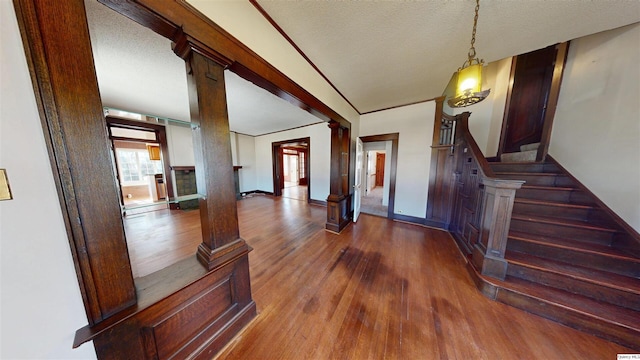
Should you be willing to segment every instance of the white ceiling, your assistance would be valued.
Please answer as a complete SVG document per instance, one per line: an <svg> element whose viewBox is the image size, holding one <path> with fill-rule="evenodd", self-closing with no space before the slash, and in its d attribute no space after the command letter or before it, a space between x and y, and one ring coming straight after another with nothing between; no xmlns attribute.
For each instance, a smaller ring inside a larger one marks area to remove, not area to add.
<svg viewBox="0 0 640 360"><path fill-rule="evenodd" d="M451 75L466 59L469 47L475 2L438 0L416 1L256 1L359 112L363 113L430 99L441 95ZM130 111L188 121L189 113L184 62L171 51L170 41L107 8L93 0L86 0L87 11L99 85L104 106ZM640 1L634 0L482 0L478 24L476 46L479 57L489 62L545 47L549 45L640 21ZM317 118L226 70L226 81L230 127L232 131L252 135L264 134L320 122Z"/></svg>
<svg viewBox="0 0 640 360"><path fill-rule="evenodd" d="M171 42L167 39L92 0L86 0L86 6L96 70L103 106L137 113L186 121L190 121L185 62L171 51ZM240 133L255 136L322 122L319 118L260 88L229 71L225 71L225 81L230 130Z"/></svg>
<svg viewBox="0 0 640 360"><path fill-rule="evenodd" d="M452 73L467 59L474 16L475 1L452 1L438 0L416 1L309 1L255 0L347 99L362 113L434 98L441 95ZM542 48L554 44L640 21L640 0L548 0L481 0L475 45L479 57L487 63Z"/></svg>

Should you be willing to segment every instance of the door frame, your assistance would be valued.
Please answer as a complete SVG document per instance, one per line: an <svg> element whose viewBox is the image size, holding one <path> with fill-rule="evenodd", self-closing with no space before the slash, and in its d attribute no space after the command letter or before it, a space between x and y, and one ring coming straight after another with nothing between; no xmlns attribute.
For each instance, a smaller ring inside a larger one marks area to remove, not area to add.
<svg viewBox="0 0 640 360"><path fill-rule="evenodd" d="M552 127L558 101L561 83L568 52L569 42L564 42L556 45L556 55L549 94L546 105L540 144L536 158L537 162L543 161L546 157L550 141ZM518 56L514 56L511 64L509 84L507 91L500 136L497 157L499 160L504 151L507 133L508 117L512 96L512 93L515 80L515 72L517 64Z"/></svg>
<svg viewBox="0 0 640 360"><path fill-rule="evenodd" d="M388 206L387 219L394 219L395 199L396 176L397 172L398 146L399 133L389 133L385 134L366 136L361 136L362 143L384 141L391 141L392 147L391 162L389 178L389 193Z"/></svg>
<svg viewBox="0 0 640 360"><path fill-rule="evenodd" d="M360 138L356 138L356 150L355 165L353 201L353 222L356 222L359 217L361 208L361 204L363 179L367 178L366 177L365 173L364 148L364 144Z"/></svg>
<svg viewBox="0 0 640 360"><path fill-rule="evenodd" d="M108 114L105 118L107 125L109 140L110 138L113 153L115 154L114 140L119 140L145 142L144 140L137 139L114 137L111 132L112 127L153 132L156 134L156 141L147 141L160 144L163 164L163 168L167 199L171 199L175 198L173 186L173 180L171 171L170 158L166 130L165 126L138 121L120 118ZM173 204L169 201L170 209L177 210L177 204ZM117 171L116 177L121 189L119 175ZM124 200L121 192L120 196L122 205L124 205ZM114 158L117 167L117 162ZM116 168L118 172L120 170Z"/></svg>
<svg viewBox="0 0 640 360"><path fill-rule="evenodd" d="M304 138L299 138L275 142L272 142L272 168L273 190L273 196L277 197L282 196L282 187L284 183L284 176L283 157L282 146L285 145L298 142L302 142L306 143L305 158L305 173L307 180L307 204L311 201L310 191L311 187L310 172L310 137L306 137Z"/></svg>

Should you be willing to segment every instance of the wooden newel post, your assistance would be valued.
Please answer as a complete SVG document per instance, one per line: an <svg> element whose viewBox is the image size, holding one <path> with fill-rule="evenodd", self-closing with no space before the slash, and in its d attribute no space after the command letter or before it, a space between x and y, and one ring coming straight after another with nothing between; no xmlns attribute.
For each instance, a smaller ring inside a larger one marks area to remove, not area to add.
<svg viewBox="0 0 640 360"><path fill-rule="evenodd" d="M507 263L504 257L507 244L508 235L516 190L520 188L524 182L519 180L504 180L489 178L485 178L480 181L485 186L482 207L482 217L480 225L480 238L473 248L472 261L475 267L480 270L483 275L494 277L500 279L504 279L507 272Z"/></svg>
<svg viewBox="0 0 640 360"><path fill-rule="evenodd" d="M217 54L211 54L200 48L188 36L182 35L174 45L174 52L186 61L188 80L188 88L195 157L197 190L200 197L199 202L203 241L198 248L197 258L209 270L219 267L240 256L249 252L249 247L239 235L236 199L225 88L224 68L232 62Z"/></svg>

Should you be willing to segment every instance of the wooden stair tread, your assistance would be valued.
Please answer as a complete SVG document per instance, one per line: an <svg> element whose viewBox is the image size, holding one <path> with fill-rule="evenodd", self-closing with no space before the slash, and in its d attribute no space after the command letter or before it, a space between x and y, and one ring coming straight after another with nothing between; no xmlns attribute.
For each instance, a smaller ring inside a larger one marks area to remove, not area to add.
<svg viewBox="0 0 640 360"><path fill-rule="evenodd" d="M559 289L549 287L522 279L508 276L505 281L493 280L491 281L499 283L499 286L535 299L542 302L559 306L569 311L575 311L591 317L596 318L604 322L615 324L640 333L640 313L631 309L625 308L592 299L588 297L572 293Z"/></svg>
<svg viewBox="0 0 640 360"><path fill-rule="evenodd" d="M509 238L559 248L582 252L587 252L617 259L637 262L640 267L640 259L635 257L630 254L623 252L612 247L598 244L567 239L534 234L525 233L514 231L509 231Z"/></svg>
<svg viewBox="0 0 640 360"><path fill-rule="evenodd" d="M579 189L574 187L570 187L562 186L564 187L557 186L553 186L533 185L528 185L524 184L523 186L522 184L522 188L529 189L541 190L558 191L582 191Z"/></svg>
<svg viewBox="0 0 640 360"><path fill-rule="evenodd" d="M522 203L536 205L551 206L568 208L583 209L597 209L597 207L590 205L578 204L563 202L543 200L530 199L526 198L519 198L515 197L514 202L518 203Z"/></svg>
<svg viewBox="0 0 640 360"><path fill-rule="evenodd" d="M617 230L611 228L593 224L584 221L568 219L551 217L538 216L522 214L512 214L512 220L514 219L524 221L528 221L540 223L552 224L565 226L592 230L612 233L616 233Z"/></svg>
<svg viewBox="0 0 640 360"><path fill-rule="evenodd" d="M520 162L510 162L494 161L496 162L492 162L489 164L493 164L512 165L531 165L535 164L536 165L541 165L546 163L544 161L540 161Z"/></svg>
<svg viewBox="0 0 640 360"><path fill-rule="evenodd" d="M531 255L508 251L505 258L510 263L542 271L550 272L563 275L570 278L592 283L598 285L636 294L640 297L640 280L626 276L594 269L579 266L543 258Z"/></svg>
<svg viewBox="0 0 640 360"><path fill-rule="evenodd" d="M507 172L501 171L503 172L494 172L495 175L503 175L516 176L520 175L525 176L562 176L565 174L554 172Z"/></svg>

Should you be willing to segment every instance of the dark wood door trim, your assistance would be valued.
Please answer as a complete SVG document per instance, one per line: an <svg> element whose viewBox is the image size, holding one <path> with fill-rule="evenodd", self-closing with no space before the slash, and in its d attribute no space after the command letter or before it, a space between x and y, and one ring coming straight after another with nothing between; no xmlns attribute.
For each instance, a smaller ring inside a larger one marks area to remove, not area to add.
<svg viewBox="0 0 640 360"><path fill-rule="evenodd" d="M110 116L106 116L106 120L107 124L117 127L142 130L147 131L152 130L156 135L156 139L155 143L159 144L161 148L165 178L167 197L172 200L175 197L173 187L173 182L170 163L170 157L165 126L136 121ZM125 139L129 141L143 141L138 139ZM117 140L111 134L111 130L109 134L112 140Z"/></svg>
<svg viewBox="0 0 640 360"><path fill-rule="evenodd" d="M386 141L391 141L392 147L390 174L388 209L387 218L394 219L395 199L396 177L397 173L398 151L398 147L399 133L388 133L379 135L365 136L359 137L363 143L369 142Z"/></svg>
<svg viewBox="0 0 640 360"><path fill-rule="evenodd" d="M536 161L543 161L547 154L550 141L552 127L558 100L563 73L568 51L569 43L566 42L555 45L556 53L553 68L553 72L548 94L549 94L545 104L544 117L541 134L540 144L536 158ZM507 145L507 130L509 113L512 105L513 93L513 89L516 78L516 70L518 62L518 56L514 56L512 61L509 84L507 92L500 137L497 158L499 159L504 152Z"/></svg>
<svg viewBox="0 0 640 360"><path fill-rule="evenodd" d="M310 189L311 191L310 164L310 137L303 138L299 138L276 142L272 142L272 163L273 185L273 192L274 196L282 196L282 186L284 181L283 166L283 158L282 149L285 145L293 143L306 143L305 158L305 171L307 179L307 203L311 202Z"/></svg>
<svg viewBox="0 0 640 360"><path fill-rule="evenodd" d="M550 143L552 127L555 116L559 95L561 85L569 47L569 42L565 42L557 45L557 51L554 68L552 81L543 128L541 141L536 159L536 161L544 161L547 155Z"/></svg>
<svg viewBox="0 0 640 360"><path fill-rule="evenodd" d="M503 119L502 123L498 150L497 155L497 159L500 159L501 155L502 155L506 140L506 136L507 120L509 110L511 103L515 73L518 58L515 55L512 60L510 72L509 83L507 90L506 99L505 105L503 113Z"/></svg>
<svg viewBox="0 0 640 360"><path fill-rule="evenodd" d="M89 324L94 325L137 303L137 296L130 265L118 198L102 106L95 70L83 1L43 2L24 0L16 0L14 4L40 116L72 254ZM71 65L73 72L68 71Z"/></svg>

